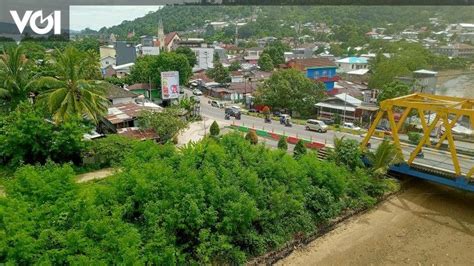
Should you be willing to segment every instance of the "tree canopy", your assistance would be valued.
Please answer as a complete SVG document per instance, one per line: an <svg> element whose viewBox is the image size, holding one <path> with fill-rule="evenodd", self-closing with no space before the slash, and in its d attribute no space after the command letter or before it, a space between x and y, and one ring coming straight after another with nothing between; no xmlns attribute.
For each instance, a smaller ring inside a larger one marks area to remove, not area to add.
<svg viewBox="0 0 474 266"><path fill-rule="evenodd" d="M280 70L273 73L271 77L258 87L256 93L257 101L263 104L270 106L273 110L278 109L286 109L297 112L301 115L308 115L312 113L314 109L314 104L324 98L325 87L323 83L317 83L305 77L304 74L299 71L292 69Z"/></svg>
<svg viewBox="0 0 474 266"><path fill-rule="evenodd" d="M138 58L135 63L128 78L130 82L139 83L149 83L150 81L154 84L161 84L161 72L166 71L179 71L179 80L180 84L186 84L192 74L192 66L190 66L187 54L174 52L164 52L159 55L148 55Z"/></svg>

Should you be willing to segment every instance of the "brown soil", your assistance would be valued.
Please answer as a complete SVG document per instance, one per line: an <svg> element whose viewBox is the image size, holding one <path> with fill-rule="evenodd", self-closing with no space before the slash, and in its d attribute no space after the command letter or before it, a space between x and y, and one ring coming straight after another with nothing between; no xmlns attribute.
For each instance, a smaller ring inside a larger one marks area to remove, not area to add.
<svg viewBox="0 0 474 266"><path fill-rule="evenodd" d="M416 265L474 265L474 253L471 249L474 245L474 193L464 192L418 180L412 180L404 191L390 198L372 210L359 216L354 217L341 224L334 230L322 237L315 240L305 247L295 251L286 258L276 264L281 265L397 265L401 264Z"/></svg>

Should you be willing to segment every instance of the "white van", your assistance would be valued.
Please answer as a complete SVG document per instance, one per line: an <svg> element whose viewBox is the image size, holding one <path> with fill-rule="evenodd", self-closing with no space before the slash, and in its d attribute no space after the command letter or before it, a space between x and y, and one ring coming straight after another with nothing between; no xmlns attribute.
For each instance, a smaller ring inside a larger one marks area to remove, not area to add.
<svg viewBox="0 0 474 266"><path fill-rule="evenodd" d="M343 122L343 128L355 130L361 130L361 128L354 125L354 124L349 122L345 122L344 124Z"/></svg>
<svg viewBox="0 0 474 266"><path fill-rule="evenodd" d="M306 130L311 130L316 131L321 133L326 132L327 132L328 126L322 121L313 119L309 119L306 123Z"/></svg>

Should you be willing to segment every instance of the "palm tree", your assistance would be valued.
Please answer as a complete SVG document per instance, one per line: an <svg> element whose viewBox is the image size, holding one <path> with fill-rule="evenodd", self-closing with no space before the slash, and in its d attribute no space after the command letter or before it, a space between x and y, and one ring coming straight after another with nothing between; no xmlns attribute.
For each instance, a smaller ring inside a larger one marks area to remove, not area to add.
<svg viewBox="0 0 474 266"><path fill-rule="evenodd" d="M195 106L197 103L193 97L191 97L191 98L186 96L179 100L179 107L180 107L184 109L189 113L191 113L194 117L195 113L194 115Z"/></svg>
<svg viewBox="0 0 474 266"><path fill-rule="evenodd" d="M380 177L386 174L391 166L398 163L402 162L403 160L400 150L394 144L390 143L390 141L385 139L376 149L375 151L369 151L366 153L366 157L371 166L372 172L375 176Z"/></svg>
<svg viewBox="0 0 474 266"><path fill-rule="evenodd" d="M97 60L94 64L88 55L79 51L73 47L68 47L61 53L58 49L53 59L55 62L56 77L43 77L38 80L38 85L47 88L48 90L40 94L39 99L41 103L45 104L51 113L55 121L59 122L71 119L85 117L97 123L102 115L106 113L108 104L107 100L104 96L106 83L94 80L90 73L94 73L93 69L98 67Z"/></svg>
<svg viewBox="0 0 474 266"><path fill-rule="evenodd" d="M12 109L22 101L28 98L32 82L30 78L30 65L23 52L21 46L7 48L0 57L0 97L6 104L8 110Z"/></svg>

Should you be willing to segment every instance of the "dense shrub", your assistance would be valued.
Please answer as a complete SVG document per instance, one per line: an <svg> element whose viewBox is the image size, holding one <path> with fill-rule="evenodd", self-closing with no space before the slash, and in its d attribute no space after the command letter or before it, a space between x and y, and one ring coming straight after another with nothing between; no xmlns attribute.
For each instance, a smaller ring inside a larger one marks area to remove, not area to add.
<svg viewBox="0 0 474 266"><path fill-rule="evenodd" d="M258 137L255 131L256 130L248 130L250 131L246 134L245 139L249 141L250 143L255 145L256 144L258 143Z"/></svg>
<svg viewBox="0 0 474 266"><path fill-rule="evenodd" d="M101 168L113 166L119 164L125 157L125 155L131 152L133 148L139 141L137 140L114 134L113 134L103 138L94 140L88 142L86 147L83 152L84 160L85 164L91 168Z"/></svg>
<svg viewBox="0 0 474 266"><path fill-rule="evenodd" d="M23 163L33 164L38 163L42 164L46 162L48 158L58 162L70 162L79 163L81 150L84 148L83 134L87 131L87 127L78 121L74 121L64 122L58 125L47 120L44 112L28 103L22 103L5 117L0 117L0 160L13 166L17 166Z"/></svg>
<svg viewBox="0 0 474 266"><path fill-rule="evenodd" d="M361 170L352 172L331 162L320 161L311 153L302 156L297 161L286 153L251 144L238 135L226 135L218 142L211 137L195 144L189 144L177 150L173 145L156 145L151 142L140 142L133 145L121 165L123 170L114 177L83 187L73 181L74 173L69 166L57 166L49 164L43 167L25 167L16 172L15 178L6 184L7 198L0 198L0 263L7 262L13 264L151 264L162 265L185 264L243 264L248 258L282 246L296 235L303 236L316 231L318 226L339 215L348 208L361 208L374 203L377 196L384 192L384 186L378 185L382 180L374 180Z"/></svg>
<svg viewBox="0 0 474 266"><path fill-rule="evenodd" d="M348 167L349 169L354 170L359 167L363 167L362 156L362 152L359 147L359 143L355 140L351 139L346 139L344 137L340 138L334 138L334 148L329 154L328 159L335 162L339 165Z"/></svg>
<svg viewBox="0 0 474 266"><path fill-rule="evenodd" d="M408 138L411 144L418 145L418 144L421 140L422 139L422 135L420 133L416 132L409 132L407 133L408 137Z"/></svg>
<svg viewBox="0 0 474 266"><path fill-rule="evenodd" d="M294 156L297 158L307 153L307 149L303 141L301 140L299 140L296 144L294 148Z"/></svg>
<svg viewBox="0 0 474 266"><path fill-rule="evenodd" d="M218 136L220 132L219 126L218 125L216 121L215 121L211 124L210 129L210 135L213 136Z"/></svg>
<svg viewBox="0 0 474 266"><path fill-rule="evenodd" d="M285 150L285 152L288 148L287 140L285 136L281 136L278 142L277 147L282 150Z"/></svg>

